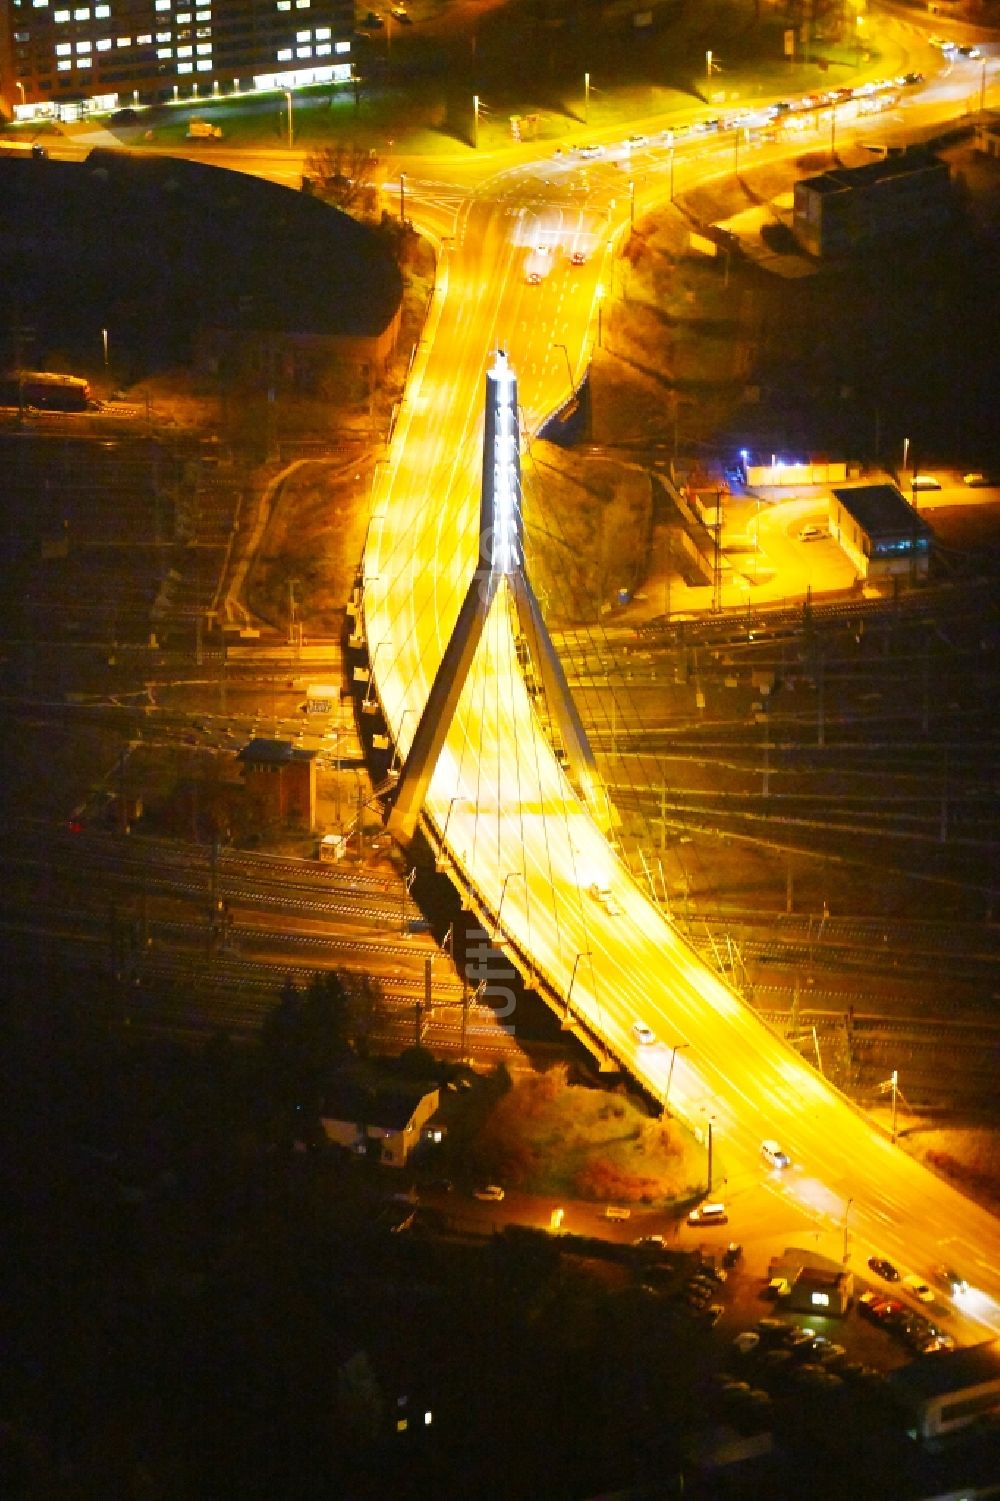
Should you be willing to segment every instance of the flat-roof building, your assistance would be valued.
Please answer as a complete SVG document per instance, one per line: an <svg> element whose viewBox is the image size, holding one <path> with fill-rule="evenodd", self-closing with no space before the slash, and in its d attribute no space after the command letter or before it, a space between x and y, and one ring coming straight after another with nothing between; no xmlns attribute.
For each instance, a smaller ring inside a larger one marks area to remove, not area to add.
<svg viewBox="0 0 1000 1501"><path fill-rule="evenodd" d="M945 223L952 211L949 166L925 148L916 148L853 168L835 168L797 183L794 188L793 229L802 246L816 256L843 255L891 235L915 232Z"/></svg>
<svg viewBox="0 0 1000 1501"><path fill-rule="evenodd" d="M888 1379L894 1394L910 1414L912 1425L910 1430L914 1437L934 1439L979 1422L995 1421L1000 1405L1000 1338L972 1346L925 1355L890 1373Z"/></svg>
<svg viewBox="0 0 1000 1501"><path fill-rule="evenodd" d="M831 533L854 564L862 580L876 582L897 576L911 579L926 578L933 532L925 520L894 485L884 483L837 487L832 489L829 523Z"/></svg>
<svg viewBox="0 0 1000 1501"><path fill-rule="evenodd" d="M68 0L0 0L0 110L21 119L45 115L68 118L129 103L147 103L350 80L354 13L353 0L105 0L71 5Z"/></svg>

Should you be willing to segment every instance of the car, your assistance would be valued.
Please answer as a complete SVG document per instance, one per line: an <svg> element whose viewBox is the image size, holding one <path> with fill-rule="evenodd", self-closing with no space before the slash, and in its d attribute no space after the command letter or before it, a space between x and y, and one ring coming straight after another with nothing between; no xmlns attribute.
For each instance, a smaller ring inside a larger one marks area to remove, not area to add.
<svg viewBox="0 0 1000 1501"><path fill-rule="evenodd" d="M957 45L953 50L959 56L966 59L978 60L982 58L982 52L976 45Z"/></svg>
<svg viewBox="0 0 1000 1501"><path fill-rule="evenodd" d="M366 15L363 20L358 23L361 28L366 29L379 29L383 28L384 24L383 18L373 11L369 11Z"/></svg>
<svg viewBox="0 0 1000 1501"><path fill-rule="evenodd" d="M790 1326L786 1334L782 1337L781 1347L806 1357L811 1353L816 1336L814 1330L795 1326Z"/></svg>
<svg viewBox="0 0 1000 1501"><path fill-rule="evenodd" d="M603 1211L603 1217L608 1220L623 1221L627 1221L630 1217L630 1208L611 1205L606 1205Z"/></svg>
<svg viewBox="0 0 1000 1501"><path fill-rule="evenodd" d="M963 475L963 481L965 485L973 488L988 487L997 485L997 477L993 476L981 471L972 471Z"/></svg>
<svg viewBox="0 0 1000 1501"><path fill-rule="evenodd" d="M572 252L570 259L572 266L581 266L585 264L587 260L587 256L585 251L578 249Z"/></svg>
<svg viewBox="0 0 1000 1501"><path fill-rule="evenodd" d="M661 1251L665 1249L665 1242L664 1237L660 1234L646 1234L635 1239L633 1242L634 1247L641 1250L659 1250Z"/></svg>
<svg viewBox="0 0 1000 1501"><path fill-rule="evenodd" d="M634 1036L640 1045L648 1046L656 1043L656 1037L652 1030L644 1023L638 1020L633 1023L632 1030Z"/></svg>
<svg viewBox="0 0 1000 1501"><path fill-rule="evenodd" d="M790 1159L777 1142L772 1139L765 1139L761 1144L761 1153L770 1166L780 1169L784 1169L790 1165Z"/></svg>
<svg viewBox="0 0 1000 1501"><path fill-rule="evenodd" d="M578 155L586 159L593 159L601 157L605 154L605 149L603 145L590 143L580 146L576 148Z"/></svg>
<svg viewBox="0 0 1000 1501"><path fill-rule="evenodd" d="M746 1356L757 1350L761 1343L761 1335L754 1330L746 1330L738 1334L733 1340L733 1347L739 1355Z"/></svg>
<svg viewBox="0 0 1000 1501"><path fill-rule="evenodd" d="M931 1280L946 1291L951 1296L961 1295L969 1292L969 1283L964 1277L947 1264L942 1264L935 1267L931 1274Z"/></svg>
<svg viewBox="0 0 1000 1501"><path fill-rule="evenodd" d="M819 526L812 524L807 524L800 529L798 533L798 540L801 542L808 542L826 539L829 535L827 530Z"/></svg>
<svg viewBox="0 0 1000 1501"><path fill-rule="evenodd" d="M869 1269L883 1280L889 1282L899 1282L900 1274L893 1264L884 1258L876 1256L870 1256L867 1263Z"/></svg>
<svg viewBox="0 0 1000 1501"><path fill-rule="evenodd" d="M640 148L646 146L649 141L648 135L640 134L629 135L625 144L630 148Z"/></svg>
<svg viewBox="0 0 1000 1501"><path fill-rule="evenodd" d="M588 888L589 895L602 906L610 916L620 916L622 910L613 893L610 886L602 882L592 882Z"/></svg>
<svg viewBox="0 0 1000 1501"><path fill-rule="evenodd" d="M947 1333L939 1331L931 1337L923 1347L920 1353L928 1354L951 1351L957 1347L954 1337Z"/></svg>
<svg viewBox="0 0 1000 1501"><path fill-rule="evenodd" d="M915 71L904 74L896 80L899 85L908 87L918 85L923 82L924 76L922 73Z"/></svg>
<svg viewBox="0 0 1000 1501"><path fill-rule="evenodd" d="M936 491L942 488L939 480L935 477L929 474L913 474L910 484L911 490L930 491Z"/></svg>
<svg viewBox="0 0 1000 1501"><path fill-rule="evenodd" d="M500 1202L504 1200L505 1195L505 1191L501 1186L490 1184L474 1190L474 1197L478 1200L486 1202Z"/></svg>
<svg viewBox="0 0 1000 1501"><path fill-rule="evenodd" d="M857 1311L859 1316L877 1323L881 1322L884 1315L884 1310L890 1301L881 1294L868 1290L861 1294L857 1301Z"/></svg>
<svg viewBox="0 0 1000 1501"><path fill-rule="evenodd" d="M725 1204L718 1202L711 1202L697 1206L691 1210L687 1217L687 1222L690 1226L727 1224L728 1218Z"/></svg>
<svg viewBox="0 0 1000 1501"><path fill-rule="evenodd" d="M922 1303L934 1303L935 1295L933 1291L925 1281L915 1274L907 1274L901 1280L901 1285Z"/></svg>

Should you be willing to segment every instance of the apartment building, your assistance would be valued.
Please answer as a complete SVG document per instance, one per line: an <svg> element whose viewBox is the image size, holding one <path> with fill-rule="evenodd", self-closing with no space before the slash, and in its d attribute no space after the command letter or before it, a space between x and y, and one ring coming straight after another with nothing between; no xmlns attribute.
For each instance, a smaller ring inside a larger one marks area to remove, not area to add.
<svg viewBox="0 0 1000 1501"><path fill-rule="evenodd" d="M0 0L0 108L9 118L71 118L121 106L346 81L350 78L354 11L353 0L84 0Z"/></svg>

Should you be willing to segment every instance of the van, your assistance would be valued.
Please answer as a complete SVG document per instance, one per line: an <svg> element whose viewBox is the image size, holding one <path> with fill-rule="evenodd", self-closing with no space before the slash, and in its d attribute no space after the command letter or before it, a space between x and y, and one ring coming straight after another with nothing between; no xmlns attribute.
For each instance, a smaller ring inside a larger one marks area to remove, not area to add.
<svg viewBox="0 0 1000 1501"><path fill-rule="evenodd" d="M714 1225L727 1223L728 1217L725 1204L720 1202L707 1202L692 1209L687 1218L687 1224L692 1225Z"/></svg>

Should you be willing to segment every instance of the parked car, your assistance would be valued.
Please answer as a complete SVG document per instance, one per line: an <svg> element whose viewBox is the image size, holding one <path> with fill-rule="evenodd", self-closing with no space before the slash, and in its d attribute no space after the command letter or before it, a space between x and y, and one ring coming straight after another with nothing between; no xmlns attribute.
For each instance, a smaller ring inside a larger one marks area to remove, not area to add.
<svg viewBox="0 0 1000 1501"><path fill-rule="evenodd" d="M656 1043L656 1036L646 1024L638 1020L633 1023L632 1032L638 1042L642 1045L648 1046Z"/></svg>
<svg viewBox="0 0 1000 1501"><path fill-rule="evenodd" d="M659 1234L648 1234L639 1237L634 1240L633 1244L637 1249L650 1250L659 1250L661 1251L665 1249L665 1241L663 1236Z"/></svg>
<svg viewBox="0 0 1000 1501"><path fill-rule="evenodd" d="M478 1200L486 1202L498 1202L503 1201L505 1194L505 1190L500 1185L486 1185L474 1191L474 1197Z"/></svg>
<svg viewBox="0 0 1000 1501"><path fill-rule="evenodd" d="M868 1258L867 1264L870 1270L885 1281L890 1282L899 1282L900 1274L893 1264L884 1258L873 1256Z"/></svg>
<svg viewBox="0 0 1000 1501"><path fill-rule="evenodd" d="M758 1349L761 1343L761 1337L759 1333L752 1330L740 1332L733 1340L734 1349L742 1356L748 1355Z"/></svg>
<svg viewBox="0 0 1000 1501"><path fill-rule="evenodd" d="M814 524L807 524L801 528L798 534L798 540L801 542L809 542L826 538L830 535L827 530Z"/></svg>
<svg viewBox="0 0 1000 1501"><path fill-rule="evenodd" d="M935 1299L935 1294L925 1281L915 1274L907 1274L901 1280L901 1285L922 1303L933 1303Z"/></svg>
<svg viewBox="0 0 1000 1501"><path fill-rule="evenodd" d="M780 1169L784 1169L790 1165L790 1159L775 1139L765 1139L761 1144L761 1154L770 1166Z"/></svg>
<svg viewBox="0 0 1000 1501"><path fill-rule="evenodd" d="M884 1295L868 1290L861 1294L857 1301L857 1311L859 1316L876 1323L881 1322L886 1309L891 1302Z"/></svg>
<svg viewBox="0 0 1000 1501"><path fill-rule="evenodd" d="M943 1264L934 1268L931 1275L931 1279L935 1284L943 1289L951 1296L961 1295L969 1291L969 1282L950 1266Z"/></svg>

